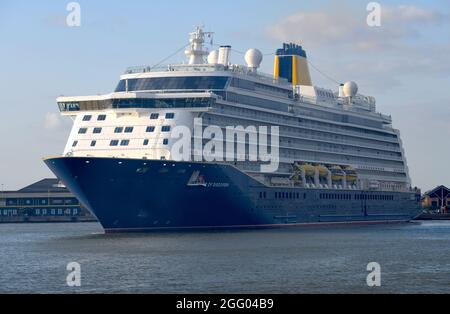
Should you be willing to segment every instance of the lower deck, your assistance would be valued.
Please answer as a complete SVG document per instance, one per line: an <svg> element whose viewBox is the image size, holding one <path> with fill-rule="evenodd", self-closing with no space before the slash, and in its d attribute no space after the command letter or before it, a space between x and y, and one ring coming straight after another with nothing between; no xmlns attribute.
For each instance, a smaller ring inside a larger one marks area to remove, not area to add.
<svg viewBox="0 0 450 314"><path fill-rule="evenodd" d="M271 187L264 185L233 166L221 164L111 158L79 157L48 158L45 162L50 168L78 198L81 202L95 214L105 230L137 230L171 228L206 228L210 227L284 225L304 223L332 223L374 221L409 221L420 213L419 201L420 195L414 192L395 192L319 189L307 189L298 187L286 188Z"/></svg>

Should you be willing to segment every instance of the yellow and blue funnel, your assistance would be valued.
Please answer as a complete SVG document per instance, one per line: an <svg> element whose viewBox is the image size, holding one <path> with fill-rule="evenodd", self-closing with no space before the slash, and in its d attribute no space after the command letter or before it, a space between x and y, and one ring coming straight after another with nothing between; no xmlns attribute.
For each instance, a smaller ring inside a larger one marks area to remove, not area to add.
<svg viewBox="0 0 450 314"><path fill-rule="evenodd" d="M293 85L303 85L312 86L312 84L305 50L303 50L301 46L291 43L290 44L284 43L282 48L277 50L275 55L274 66L274 78L277 79L281 77L287 79Z"/></svg>

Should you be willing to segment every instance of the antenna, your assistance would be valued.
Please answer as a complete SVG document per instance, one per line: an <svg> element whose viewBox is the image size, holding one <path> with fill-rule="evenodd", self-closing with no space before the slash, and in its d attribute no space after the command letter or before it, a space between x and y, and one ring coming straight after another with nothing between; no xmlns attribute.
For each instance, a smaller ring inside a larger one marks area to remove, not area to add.
<svg viewBox="0 0 450 314"><path fill-rule="evenodd" d="M204 56L208 55L208 51L202 46L205 42L205 37L206 37L212 40L213 32L204 32L202 26L196 26L195 30L188 35L190 36L189 43L189 48L185 50L185 54L189 57L189 64L205 64Z"/></svg>

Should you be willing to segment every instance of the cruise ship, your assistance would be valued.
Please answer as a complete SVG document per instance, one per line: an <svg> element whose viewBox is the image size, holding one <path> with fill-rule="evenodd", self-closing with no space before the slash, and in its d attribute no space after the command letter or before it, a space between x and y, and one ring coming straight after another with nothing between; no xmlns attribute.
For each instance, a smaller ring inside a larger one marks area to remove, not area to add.
<svg viewBox="0 0 450 314"><path fill-rule="evenodd" d="M61 114L73 119L73 126L62 156L44 158L45 163L67 187L98 219L106 233L209 228L239 228L406 222L420 214L420 191L412 186L399 130L393 128L390 116L377 112L375 98L359 93L357 83L350 81L337 85L335 91L314 86L311 79L307 54L301 45L286 43L269 58L274 58L273 74L264 74L259 69L265 55L257 49L251 48L243 55L226 44L210 51L205 48L213 34L197 26L189 35L189 42L185 47L186 61L180 64L132 67L126 70L113 93L92 96L60 97L56 99ZM246 65L231 63L232 54L240 55Z"/></svg>

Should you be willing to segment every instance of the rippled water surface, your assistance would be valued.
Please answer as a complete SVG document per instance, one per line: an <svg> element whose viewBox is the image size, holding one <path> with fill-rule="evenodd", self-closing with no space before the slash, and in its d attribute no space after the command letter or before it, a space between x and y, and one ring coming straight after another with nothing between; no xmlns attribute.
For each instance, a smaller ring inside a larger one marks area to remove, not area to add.
<svg viewBox="0 0 450 314"><path fill-rule="evenodd" d="M49 292L78 293L94 292L99 293L258 293L327 293L369 292L428 293L449 291L450 283L450 222L441 221L391 225L321 228L300 228L238 231L212 231L181 233L165 233L104 235L99 225L95 223L51 224L0 224L0 292L39 293ZM81 287L68 287L66 283L66 265L73 260L81 265ZM368 262L378 262L381 266L381 287L369 288L366 283Z"/></svg>

